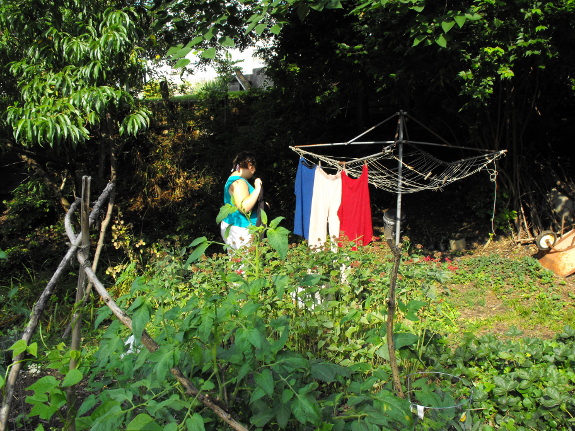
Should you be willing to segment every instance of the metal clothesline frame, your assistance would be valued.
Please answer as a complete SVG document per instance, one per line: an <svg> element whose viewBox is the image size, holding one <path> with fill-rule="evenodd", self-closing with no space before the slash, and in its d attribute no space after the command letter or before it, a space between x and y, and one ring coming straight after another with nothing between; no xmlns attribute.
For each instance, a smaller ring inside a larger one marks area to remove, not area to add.
<svg viewBox="0 0 575 431"><path fill-rule="evenodd" d="M473 150L488 153L493 153L493 150L482 149L452 145L427 127L409 115L405 111L401 110L387 118L346 142L340 142L298 145L292 147L297 148L305 148L334 146L367 145L381 144L388 145L379 153L384 153L392 147L397 146L398 150L398 176L396 204L396 214L395 245L399 244L401 228L401 211L403 190L402 189L403 148L405 144L424 145L444 147L459 149ZM358 139L395 117L399 117L395 136L396 140L370 141L358 141ZM405 122L406 116L427 130L439 139L444 142L443 144L420 141L412 141L406 138L407 134L407 130ZM353 161L360 161L374 156L372 155L361 158L355 159ZM500 153L505 153L507 150L501 150Z"/></svg>

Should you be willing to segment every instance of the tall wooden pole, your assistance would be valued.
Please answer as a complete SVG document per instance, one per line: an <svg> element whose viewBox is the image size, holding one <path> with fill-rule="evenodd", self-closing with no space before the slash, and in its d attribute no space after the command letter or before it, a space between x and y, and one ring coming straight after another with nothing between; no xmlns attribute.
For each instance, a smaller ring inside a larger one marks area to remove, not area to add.
<svg viewBox="0 0 575 431"><path fill-rule="evenodd" d="M80 264L79 271L74 311L71 321L72 335L70 347L71 351L77 353L71 355L71 359L69 365L69 370L76 369L78 365L77 352L81 352L81 333L82 311L87 279L84 265ZM85 261L89 256L89 247L90 243L89 236L89 216L90 186L91 178L85 175L82 179L82 191L80 213L81 236L80 248L78 252ZM70 431L75 431L75 421L77 406L76 388L75 385L69 388L67 392L67 408L66 429Z"/></svg>

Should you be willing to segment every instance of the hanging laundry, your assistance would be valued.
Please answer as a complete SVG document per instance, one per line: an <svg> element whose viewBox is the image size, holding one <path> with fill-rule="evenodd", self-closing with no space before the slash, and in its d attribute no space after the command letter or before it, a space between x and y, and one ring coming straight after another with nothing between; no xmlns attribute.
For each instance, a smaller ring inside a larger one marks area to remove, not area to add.
<svg viewBox="0 0 575 431"><path fill-rule="evenodd" d="M309 162L303 158L300 158L296 175L295 184L295 194L296 198L295 207L294 233L308 239L309 235L310 216L312 203L313 189L314 185L315 169L316 165Z"/></svg>
<svg viewBox="0 0 575 431"><path fill-rule="evenodd" d="M334 175L327 174L321 167L317 166L315 172L312 202L310 216L309 236L308 241L310 247L317 247L321 246L326 242L328 229L330 238L338 238L340 229L340 221L337 213L340 206L342 188L341 171Z"/></svg>
<svg viewBox="0 0 575 431"><path fill-rule="evenodd" d="M341 204L338 211L338 215L340 220L340 229L341 237L345 237L351 241L355 241L357 245L366 245L372 241L373 234L369 187L368 186L368 167L364 163L361 175L356 179L349 177L345 171L341 172L342 191Z"/></svg>

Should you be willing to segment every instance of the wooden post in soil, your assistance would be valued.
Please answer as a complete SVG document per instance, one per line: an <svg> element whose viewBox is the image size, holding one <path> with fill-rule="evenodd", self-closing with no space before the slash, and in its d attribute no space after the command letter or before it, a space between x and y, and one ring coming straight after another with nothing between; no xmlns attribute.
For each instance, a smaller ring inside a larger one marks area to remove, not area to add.
<svg viewBox="0 0 575 431"><path fill-rule="evenodd" d="M399 267L401 259L401 250L394 244L393 239L387 239L388 245L392 251L394 256L394 263L390 280L389 296L387 300L388 308L387 323L386 327L388 348L392 375L393 386L396 393L400 398L406 398L402 388L396 356L394 338L394 325L396 305L396 285Z"/></svg>
<svg viewBox="0 0 575 431"><path fill-rule="evenodd" d="M82 311L84 304L84 298L87 278L85 269L83 265L79 265L79 271L75 304L71 322L72 334L70 348L72 353L69 365L70 370L76 369L79 363L77 356L81 350L81 333ZM89 258L89 248L90 244L89 235L89 213L90 191L91 178L85 175L82 179L82 192L80 210L81 240L78 252L85 260ZM75 420L77 408L76 384L67 389L67 404L66 429L70 431L75 431Z"/></svg>

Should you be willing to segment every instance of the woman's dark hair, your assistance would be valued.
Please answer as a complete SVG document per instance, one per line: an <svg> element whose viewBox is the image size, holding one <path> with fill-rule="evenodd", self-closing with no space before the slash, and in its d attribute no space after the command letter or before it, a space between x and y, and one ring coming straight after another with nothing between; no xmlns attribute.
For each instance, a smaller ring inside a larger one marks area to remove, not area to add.
<svg viewBox="0 0 575 431"><path fill-rule="evenodd" d="M256 168L256 163L255 154L251 152L247 151L243 151L236 155L233 161L233 169L242 168L247 168L251 165Z"/></svg>

